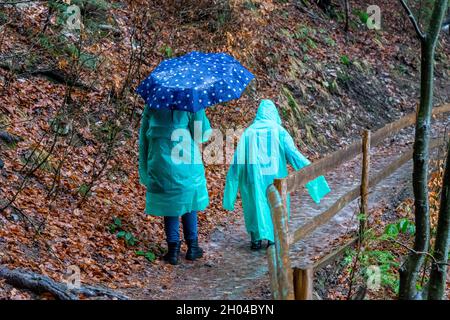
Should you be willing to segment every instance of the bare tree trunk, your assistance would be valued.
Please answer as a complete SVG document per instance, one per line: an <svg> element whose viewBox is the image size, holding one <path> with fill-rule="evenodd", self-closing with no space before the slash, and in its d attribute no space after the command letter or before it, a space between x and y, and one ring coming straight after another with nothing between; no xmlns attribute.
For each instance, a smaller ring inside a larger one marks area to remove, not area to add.
<svg viewBox="0 0 450 320"><path fill-rule="evenodd" d="M440 208L434 252L434 256L437 263L433 264L432 270L430 276L428 296L428 299L433 300L439 300L443 299L445 290L447 270L447 265L450 241L450 142L449 140L447 155L446 166L443 179Z"/></svg>
<svg viewBox="0 0 450 320"><path fill-rule="evenodd" d="M430 127L433 98L433 85L435 49L445 11L447 7L448 0L437 0L435 4L427 34L423 34L411 11L404 0L401 0L401 4L405 8L412 23L421 42L421 73L420 96L420 103L417 115L413 160L414 164L413 169L413 186L415 201L415 217L416 229L414 245L414 251L410 252L405 262L399 270L400 276L400 280L399 299L415 299L417 292L416 287L417 279L425 257L424 252L428 252L430 235L429 225L428 174Z"/></svg>
<svg viewBox="0 0 450 320"><path fill-rule="evenodd" d="M350 5L349 0L344 0L345 16L345 26L344 31L347 32L349 31L349 27L350 13Z"/></svg>
<svg viewBox="0 0 450 320"><path fill-rule="evenodd" d="M415 201L415 219L416 229L414 245L415 252L427 252L428 250L430 236L429 227L428 179L428 163L429 157L428 146L430 134L430 125L432 102L432 95L433 87L432 83L433 75L433 63L429 61L435 61L432 57L434 54L429 49L425 42L422 46L421 69L421 101L417 117L415 138L413 160L414 164L413 169L413 186ZM400 270L400 288L399 297L405 299L413 299L416 294L416 286L417 278L423 263L425 256L421 254L410 252L406 262Z"/></svg>

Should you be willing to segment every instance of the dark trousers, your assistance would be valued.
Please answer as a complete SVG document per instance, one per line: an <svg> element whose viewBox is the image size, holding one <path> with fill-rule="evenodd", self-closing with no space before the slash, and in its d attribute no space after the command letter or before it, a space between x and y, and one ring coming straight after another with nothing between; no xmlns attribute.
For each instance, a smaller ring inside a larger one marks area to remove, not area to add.
<svg viewBox="0 0 450 320"><path fill-rule="evenodd" d="M182 215L181 219L183 226L184 239L187 241L192 240L196 240L198 235L197 228L197 211L193 211ZM179 230L180 224L180 217L174 217L164 216L164 222L166 237L167 242L178 242L180 239L180 234Z"/></svg>

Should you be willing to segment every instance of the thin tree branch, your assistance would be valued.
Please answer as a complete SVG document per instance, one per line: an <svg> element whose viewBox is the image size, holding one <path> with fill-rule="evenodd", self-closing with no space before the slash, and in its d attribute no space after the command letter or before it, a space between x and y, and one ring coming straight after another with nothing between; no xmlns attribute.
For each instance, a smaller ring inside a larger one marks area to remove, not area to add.
<svg viewBox="0 0 450 320"><path fill-rule="evenodd" d="M13 6L18 4L22 4L36 2L43 2L46 0L21 0L19 1L10 1L0 2L0 5L3 6L7 6L9 5Z"/></svg>
<svg viewBox="0 0 450 320"><path fill-rule="evenodd" d="M408 15L408 17L413 25L415 29L417 35L421 41L425 40L426 36L426 35L421 29L417 21L408 5L406 4L405 0L400 0L400 2L402 6Z"/></svg>
<svg viewBox="0 0 450 320"><path fill-rule="evenodd" d="M431 254L427 252L417 251L398 241L394 239L389 239L392 241L398 244L408 250L417 255L425 255L431 258L433 262L434 265L441 266L441 265L450 266L450 264L445 262L441 262L437 261L435 257Z"/></svg>

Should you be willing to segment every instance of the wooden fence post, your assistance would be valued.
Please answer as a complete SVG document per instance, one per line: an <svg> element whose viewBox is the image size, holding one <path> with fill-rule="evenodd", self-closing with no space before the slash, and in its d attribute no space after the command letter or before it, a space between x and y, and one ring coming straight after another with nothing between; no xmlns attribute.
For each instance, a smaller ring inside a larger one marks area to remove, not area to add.
<svg viewBox="0 0 450 320"><path fill-rule="evenodd" d="M360 212L363 216L360 222L359 234L361 239L367 227L368 211L368 203L369 185L370 157L370 144L371 134L370 130L364 130L363 134L362 145L362 166L361 189L361 197Z"/></svg>
<svg viewBox="0 0 450 320"><path fill-rule="evenodd" d="M304 269L294 268L293 274L294 280L294 288L295 300L313 300L313 276L314 272L312 267L308 267L310 268Z"/></svg>
<svg viewBox="0 0 450 320"><path fill-rule="evenodd" d="M280 298L280 290L278 282L277 265L277 258L275 245L272 245L267 248L268 272L269 270L270 283L272 299L275 300L279 300Z"/></svg>
<svg viewBox="0 0 450 320"><path fill-rule="evenodd" d="M277 190L278 191L281 198L281 202L284 207L286 208L286 213L287 211L287 185L286 180L280 179L275 179L274 181L274 185Z"/></svg>
<svg viewBox="0 0 450 320"><path fill-rule="evenodd" d="M288 222L288 218L286 206L283 203L282 197L274 185L270 185L267 191L267 194L271 211L274 228L276 259L277 257L276 266L278 278L279 295L279 299L284 300L290 300L294 299L293 286L293 277L289 255L289 245ZM286 195L286 181L280 183L275 180L282 187L280 188Z"/></svg>

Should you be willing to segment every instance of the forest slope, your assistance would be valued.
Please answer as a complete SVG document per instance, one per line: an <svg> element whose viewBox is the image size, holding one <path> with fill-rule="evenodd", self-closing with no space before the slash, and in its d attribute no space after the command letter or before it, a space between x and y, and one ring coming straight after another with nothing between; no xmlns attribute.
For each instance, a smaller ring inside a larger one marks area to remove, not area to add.
<svg viewBox="0 0 450 320"><path fill-rule="evenodd" d="M157 283L171 282L173 268L153 259L162 253L163 233L162 219L143 215L145 189L139 185L137 169L137 135L143 102L132 90L163 59L196 50L230 53L255 74L256 79L241 99L207 110L213 127L223 129L247 127L253 119L259 100L265 98L273 99L280 109L285 126L291 131L300 150L313 160L356 139L363 128L373 129L413 111L418 101L419 45L406 17L396 1L359 1L353 5L349 33L344 33L342 8L336 7L337 14L332 19L314 5L305 6L301 1L242 0L228 1L184 1L180 8L175 1L129 1L77 0L83 19L83 30L81 39L65 29L67 4L55 1L39 2L0 7L0 130L5 138L0 140L0 208L8 205L0 214L0 263L10 267L22 267L62 280L69 265L80 266L83 283L99 283L116 289L151 287L154 277ZM222 195L227 164L206 166L211 205L200 217L201 238L205 242L216 227L228 225L234 215L221 210ZM443 36L437 50L436 73L436 104L448 102L450 93L449 70L449 36ZM361 20L367 6L375 3L381 7L382 27L380 31L370 30ZM0 282L0 298L29 298L31 293L18 291ZM140 277L145 273L153 277Z"/></svg>

